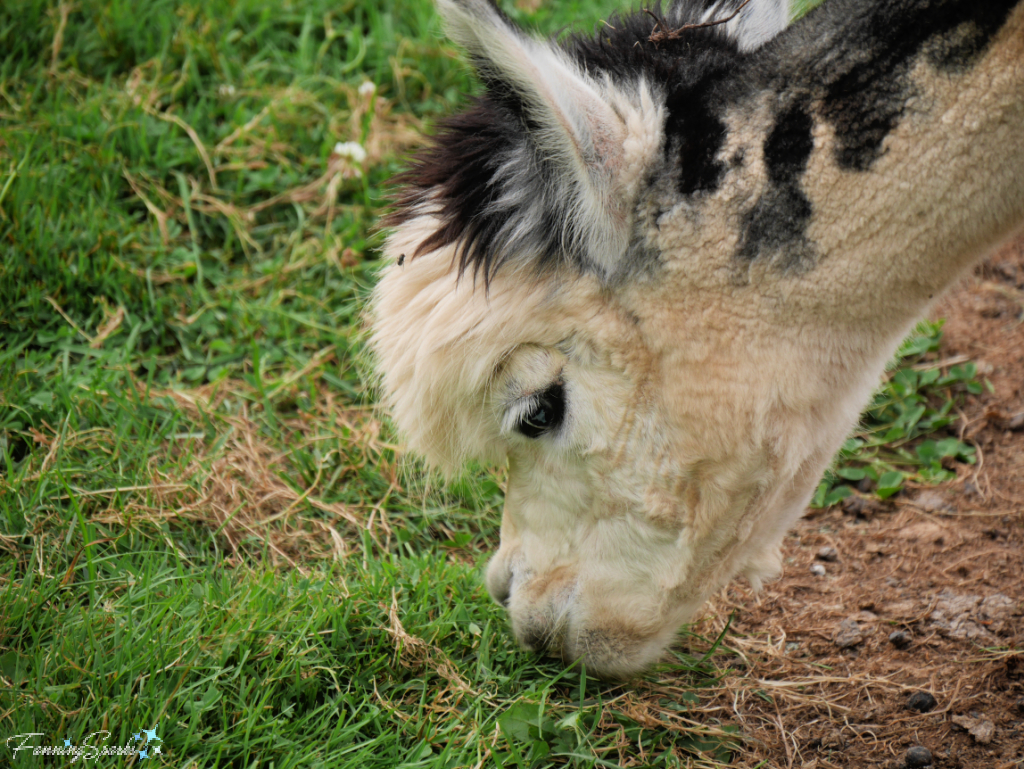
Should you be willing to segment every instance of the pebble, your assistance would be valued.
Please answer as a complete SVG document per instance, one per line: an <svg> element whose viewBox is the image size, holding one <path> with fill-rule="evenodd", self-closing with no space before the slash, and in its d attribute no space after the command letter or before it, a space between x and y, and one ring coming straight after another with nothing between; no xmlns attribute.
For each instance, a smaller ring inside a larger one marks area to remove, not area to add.
<svg viewBox="0 0 1024 769"><path fill-rule="evenodd" d="M911 636L905 631L900 630L894 632L889 635L888 639L891 644L898 649L905 649L909 647L911 643Z"/></svg>
<svg viewBox="0 0 1024 769"><path fill-rule="evenodd" d="M936 707L937 702L933 695L927 692L919 691L911 695L908 699L906 704L906 708L923 713L929 712Z"/></svg>
<svg viewBox="0 0 1024 769"><path fill-rule="evenodd" d="M813 575L821 577L826 575L826 569L820 564L811 564L810 570Z"/></svg>
<svg viewBox="0 0 1024 769"><path fill-rule="evenodd" d="M841 622L834 637L834 642L836 646L843 649L853 647L861 643L864 637L862 632L857 622L853 620L848 619Z"/></svg>
<svg viewBox="0 0 1024 769"><path fill-rule="evenodd" d="M926 512L938 512L948 510L951 506L943 494L937 491L928 490L918 493L912 501L913 505Z"/></svg>
<svg viewBox="0 0 1024 769"><path fill-rule="evenodd" d="M842 501L842 507L845 513L859 517L864 517L867 506L864 498L859 496L852 496ZM860 490L866 493L871 490L863 488Z"/></svg>
<svg viewBox="0 0 1024 769"><path fill-rule="evenodd" d="M1016 708L1018 712L1024 715L1024 697L1019 698L1016 703Z"/></svg>
<svg viewBox="0 0 1024 769"><path fill-rule="evenodd" d="M827 562L834 562L838 561L838 551L833 547L823 547L818 552L816 557L819 560Z"/></svg>
<svg viewBox="0 0 1024 769"><path fill-rule="evenodd" d="M917 769L928 766L932 763L932 753L927 748L920 746L915 746L908 749L904 755L904 761L908 769Z"/></svg>

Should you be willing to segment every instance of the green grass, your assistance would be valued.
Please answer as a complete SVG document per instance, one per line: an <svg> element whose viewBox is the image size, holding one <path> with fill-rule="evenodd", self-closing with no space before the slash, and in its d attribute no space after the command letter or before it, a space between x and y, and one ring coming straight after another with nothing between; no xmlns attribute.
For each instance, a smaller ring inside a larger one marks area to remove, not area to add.
<svg viewBox="0 0 1024 769"><path fill-rule="evenodd" d="M942 336L942 323L922 321L912 335L904 341L893 361L886 378L862 416L860 427L845 443L834 464L820 484L811 504L815 507L834 505L857 493L847 482L856 483L860 493L885 499L899 492L907 481L920 484L933 484L955 479L955 466L973 465L976 461L976 449L949 432L958 415L957 408L968 394L979 395L985 385L977 379L977 366L969 361L952 363L941 360L939 353Z"/></svg>
<svg viewBox="0 0 1024 769"><path fill-rule="evenodd" d="M84 745L95 731L110 732L106 745L134 745L133 733L156 727L162 750L155 765L389 767L682 765L700 755L725 758L735 740L711 718L683 719L721 672L704 654L714 643L693 635L676 662L631 688L612 688L518 650L478 577L485 552L494 548L503 497L498 479L479 469L443 490L398 460L392 429L374 412L366 382L360 314L375 270L373 226L382 206L382 186L431 121L455 108L475 86L425 0L398 3L261 0L54 2L14 0L0 7L0 428L0 748L8 759L7 737L36 731L30 746ZM584 18L591 25L611 6L554 3L532 17L510 8L523 22L554 31ZM334 144L352 140L368 149L363 167L332 155ZM37 765L45 759L20 750L16 765ZM667 693L682 681L687 697Z"/></svg>
<svg viewBox="0 0 1024 769"><path fill-rule="evenodd" d="M106 1L6 0L0 9L0 614L0 755L7 759L7 737L40 731L28 745L82 745L93 732L109 731L108 745L134 745L133 732L156 727L162 751L153 765L237 767L676 766L727 759L737 744L733 728L702 711L730 658L709 638L687 634L673 661L628 687L614 688L518 650L478 577L486 552L494 548L503 497L499 477L477 468L444 489L396 456L393 429L375 412L367 382L361 311L373 280L383 186L432 120L455 109L475 87L426 0L187 0ZM534 15L507 8L518 20L546 31L595 22L621 3L550 2ZM336 142L361 142L369 157L359 166L331 153ZM14 765L42 765L25 751Z"/></svg>

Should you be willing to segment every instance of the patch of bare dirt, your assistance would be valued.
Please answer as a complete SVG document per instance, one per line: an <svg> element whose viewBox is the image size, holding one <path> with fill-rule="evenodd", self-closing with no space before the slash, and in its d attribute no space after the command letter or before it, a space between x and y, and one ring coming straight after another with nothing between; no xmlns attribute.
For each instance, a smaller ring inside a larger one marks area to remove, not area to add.
<svg viewBox="0 0 1024 769"><path fill-rule="evenodd" d="M981 265L936 307L932 317L946 317L944 355L973 359L993 389L966 401L955 431L978 448L979 464L961 468L958 479L938 487L910 489L885 503L809 512L785 541L785 575L757 596L738 584L720 598L715 608L720 618L737 611L731 646L741 653L737 676L723 684L721 699L731 703L736 720L750 740L734 765L828 769L832 767L934 767L938 769L1024 769L1024 238Z"/></svg>

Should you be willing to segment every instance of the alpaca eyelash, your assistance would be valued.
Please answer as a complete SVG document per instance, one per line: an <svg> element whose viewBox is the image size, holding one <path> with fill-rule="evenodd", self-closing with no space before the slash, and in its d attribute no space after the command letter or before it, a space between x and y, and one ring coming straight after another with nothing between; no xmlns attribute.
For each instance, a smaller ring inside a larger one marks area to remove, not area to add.
<svg viewBox="0 0 1024 769"><path fill-rule="evenodd" d="M534 439L555 431L563 424L566 410L564 384L560 381L556 381L543 390L535 392L510 405L503 420L502 431L507 434L516 432L525 437Z"/></svg>

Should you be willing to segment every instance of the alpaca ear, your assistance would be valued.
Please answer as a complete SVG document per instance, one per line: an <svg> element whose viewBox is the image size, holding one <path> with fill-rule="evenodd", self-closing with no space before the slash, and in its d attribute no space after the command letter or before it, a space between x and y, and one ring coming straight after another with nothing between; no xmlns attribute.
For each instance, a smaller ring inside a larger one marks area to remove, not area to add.
<svg viewBox="0 0 1024 769"><path fill-rule="evenodd" d="M758 48L774 38L788 26L792 13L790 0L752 0L749 4L739 9L738 15L726 25L727 33L734 38L741 51L750 51ZM725 15L733 13L729 3L723 3L719 13ZM733 0L732 6L739 6L739 0Z"/></svg>
<svg viewBox="0 0 1024 769"><path fill-rule="evenodd" d="M579 253L589 265L608 275L614 272L628 246L630 225L626 201L629 185L623 180L630 113L636 111L610 83L591 80L557 44L529 37L487 0L437 0L451 38L466 49L480 77L487 86L489 97L518 113L535 154L550 173L547 183L558 188L548 191L562 200L568 213L561 223L563 245Z"/></svg>

